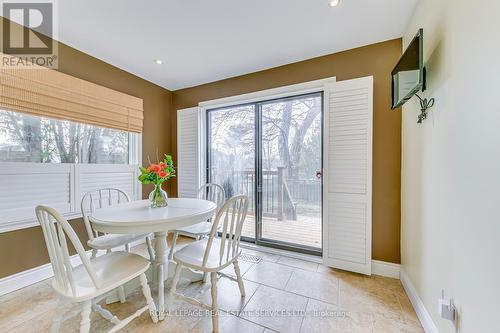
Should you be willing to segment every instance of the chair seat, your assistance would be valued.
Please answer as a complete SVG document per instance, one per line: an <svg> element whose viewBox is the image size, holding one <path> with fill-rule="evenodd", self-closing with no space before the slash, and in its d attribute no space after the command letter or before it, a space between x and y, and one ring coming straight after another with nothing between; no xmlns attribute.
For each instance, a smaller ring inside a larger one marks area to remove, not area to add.
<svg viewBox="0 0 500 333"><path fill-rule="evenodd" d="M203 239L189 244L176 252L175 253L173 258L175 262L182 263L182 265L198 270L207 271L219 271L232 263L234 257L230 256L226 262L226 260L220 261L220 253L221 239L214 238L212 243L211 250L208 257L206 266L203 269L202 265L206 247L207 247L208 239ZM238 256L241 252L241 249L238 254ZM227 241L226 243L226 250L227 248ZM223 258L226 258L225 254Z"/></svg>
<svg viewBox="0 0 500 333"><path fill-rule="evenodd" d="M101 250L110 249L115 247L124 246L125 244L129 244L138 240L145 239L150 234L107 234L100 236L88 241L87 243L90 248Z"/></svg>
<svg viewBox="0 0 500 333"><path fill-rule="evenodd" d="M60 290L54 280L53 285L54 289L61 295L72 299L72 301L82 301L90 299L108 292L131 280L147 270L150 264L148 260L139 255L120 251L105 254L90 261L95 271L97 278L102 284L100 288L96 289L92 281L83 264L73 268L73 275L75 286L76 296L73 296L70 286L67 290Z"/></svg>
<svg viewBox="0 0 500 333"><path fill-rule="evenodd" d="M174 232L176 232L182 235L189 236L197 236L208 235L210 232L212 227L212 223L205 221L200 223L199 223L185 227L174 230Z"/></svg>

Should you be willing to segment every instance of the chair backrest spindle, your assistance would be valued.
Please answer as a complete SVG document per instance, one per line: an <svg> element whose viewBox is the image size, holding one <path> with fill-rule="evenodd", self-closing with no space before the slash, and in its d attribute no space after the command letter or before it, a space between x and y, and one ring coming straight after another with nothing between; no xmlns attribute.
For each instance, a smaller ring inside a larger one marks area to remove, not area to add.
<svg viewBox="0 0 500 333"><path fill-rule="evenodd" d="M239 254L239 250L242 228L248 209L248 197L245 195L239 195L231 198L226 202L218 212L215 218L209 237L202 264L203 267L205 267L211 251L213 242L219 230L219 224L222 223L220 245L219 250L219 264L222 265L234 259Z"/></svg>
<svg viewBox="0 0 500 333"><path fill-rule="evenodd" d="M99 208L102 208L103 206L102 190L103 189L99 189L98 191L99 195Z"/></svg>
<svg viewBox="0 0 500 333"><path fill-rule="evenodd" d="M66 239L67 238L76 250L91 280L96 288L100 287L101 283L98 279L84 248L78 237L73 229L66 219L61 216L55 209L47 206L39 205L35 210L37 218L42 228L47 248L54 273L57 288L64 292L68 292L70 290L73 296L76 296L75 291L75 287L73 273L73 268L70 261L68 246Z"/></svg>
<svg viewBox="0 0 500 333"><path fill-rule="evenodd" d="M214 183L208 183L201 186L198 191L198 198L201 199L208 200L213 202L216 203L217 207L217 212L222 207L225 201L225 192L222 186L219 185Z"/></svg>
<svg viewBox="0 0 500 333"><path fill-rule="evenodd" d="M122 202L130 202L130 198L127 193L120 189L114 188L103 188L99 189L85 193L82 199L81 204L81 210L85 226L90 240L91 240L98 236L98 232L94 230L90 221L89 216L98 208L103 208L107 206L111 206L115 204L121 204ZM96 204L94 199L94 195L97 199L98 206L96 209ZM103 192L106 197L103 196ZM124 200L122 200L123 196Z"/></svg>

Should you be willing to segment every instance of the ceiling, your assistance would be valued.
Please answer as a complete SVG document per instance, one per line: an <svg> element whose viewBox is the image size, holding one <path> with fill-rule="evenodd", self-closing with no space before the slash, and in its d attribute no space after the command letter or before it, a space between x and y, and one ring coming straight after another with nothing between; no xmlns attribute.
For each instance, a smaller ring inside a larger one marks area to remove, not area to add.
<svg viewBox="0 0 500 333"><path fill-rule="evenodd" d="M59 40L73 47L170 90L175 90L257 71L394 38L401 37L409 21L417 0L341 0L339 7L329 7L328 0L153 0L148 1L128 0L59 0ZM163 65L155 64L154 59L162 59Z"/></svg>

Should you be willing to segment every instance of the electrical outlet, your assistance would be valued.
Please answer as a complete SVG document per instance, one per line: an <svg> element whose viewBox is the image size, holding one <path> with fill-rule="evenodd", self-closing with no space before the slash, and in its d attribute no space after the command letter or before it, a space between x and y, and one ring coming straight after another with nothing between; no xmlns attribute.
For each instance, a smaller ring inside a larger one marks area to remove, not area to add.
<svg viewBox="0 0 500 333"><path fill-rule="evenodd" d="M446 319L451 321L455 321L455 318L456 310L452 300L444 299L439 299L439 313L441 317L441 318Z"/></svg>
<svg viewBox="0 0 500 333"><path fill-rule="evenodd" d="M441 318L455 322L456 318L456 308L453 302L453 299L446 299L444 296L444 290L442 290L442 294L440 299L438 301L438 311Z"/></svg>

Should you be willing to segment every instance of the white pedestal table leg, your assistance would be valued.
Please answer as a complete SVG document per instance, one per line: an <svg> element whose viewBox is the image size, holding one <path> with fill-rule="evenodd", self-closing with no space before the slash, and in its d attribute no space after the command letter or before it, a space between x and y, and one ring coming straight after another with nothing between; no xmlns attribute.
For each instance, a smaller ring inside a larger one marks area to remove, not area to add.
<svg viewBox="0 0 500 333"><path fill-rule="evenodd" d="M168 264L167 259L168 255L167 250L168 249L167 242L167 232L154 232L155 240L155 279L158 284L158 302L157 307L159 320L164 320L165 316L164 281L167 276L168 278Z"/></svg>

